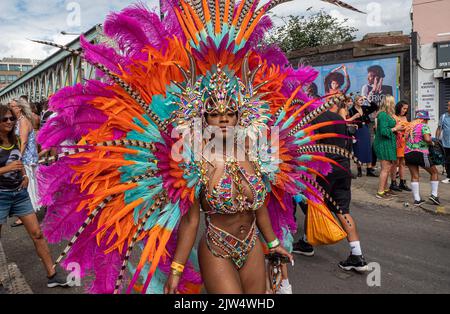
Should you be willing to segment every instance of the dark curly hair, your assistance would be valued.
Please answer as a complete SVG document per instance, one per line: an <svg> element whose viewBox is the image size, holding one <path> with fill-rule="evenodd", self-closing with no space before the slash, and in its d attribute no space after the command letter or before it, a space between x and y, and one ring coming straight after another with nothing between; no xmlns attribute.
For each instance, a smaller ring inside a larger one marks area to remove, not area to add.
<svg viewBox="0 0 450 314"><path fill-rule="evenodd" d="M343 74L338 72L332 72L327 75L325 79L325 90L327 94L328 94L331 88L331 83L334 81L338 83L339 87L343 87L342 86L345 82L345 78Z"/></svg>
<svg viewBox="0 0 450 314"><path fill-rule="evenodd" d="M378 65L372 65L374 66L370 66L367 70L368 73L371 72L375 73L375 75L381 78L384 78L385 76L385 75L384 71L382 67Z"/></svg>

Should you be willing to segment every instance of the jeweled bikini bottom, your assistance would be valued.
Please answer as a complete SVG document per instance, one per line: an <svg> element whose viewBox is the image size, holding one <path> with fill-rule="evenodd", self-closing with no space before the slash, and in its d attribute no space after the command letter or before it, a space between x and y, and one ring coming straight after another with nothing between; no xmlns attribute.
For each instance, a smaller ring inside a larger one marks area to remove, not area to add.
<svg viewBox="0 0 450 314"><path fill-rule="evenodd" d="M253 223L246 237L242 240L241 240L229 233L213 225L208 218L208 225L206 233L206 241L208 248L214 256L227 259L231 259L236 269L239 270L245 265L249 254L254 247L257 239L256 224L256 219ZM219 253L211 246L213 245L223 250L224 254Z"/></svg>

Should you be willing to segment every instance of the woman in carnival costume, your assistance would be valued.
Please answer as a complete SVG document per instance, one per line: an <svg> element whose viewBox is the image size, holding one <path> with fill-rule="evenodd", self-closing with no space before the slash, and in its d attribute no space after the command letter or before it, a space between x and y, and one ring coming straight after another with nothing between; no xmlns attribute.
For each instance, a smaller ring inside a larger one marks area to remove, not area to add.
<svg viewBox="0 0 450 314"><path fill-rule="evenodd" d="M310 100L301 89L318 76L311 68L292 69L283 53L276 47L259 46L266 30L273 24L265 13L284 1L272 1L258 7L258 1L180 1L162 2L163 18L139 4L110 15L104 25L104 36L100 43L92 44L81 37L82 51L61 47L83 58L97 68L102 81L93 80L60 91L51 98L50 108L59 114L49 121L38 136L43 148L65 149L63 154L43 160L39 174L41 201L49 209L43 227L50 242L72 239L56 262L77 262L81 268L81 275L93 278L87 289L91 293L199 293L203 282L208 293L265 293L265 285L263 245L257 233L266 241L268 251L293 259L288 252L296 226L293 216L292 198L315 205L320 211L327 196L315 181L315 176L324 177L332 161L323 156L327 151L352 156L346 150L313 143L323 138L340 136L336 134L314 135L314 130L336 122L326 122L311 126L310 122L335 103L344 100L343 95L324 104L318 99ZM200 208L207 214L207 229L197 251L192 249L199 225ZM131 263L131 253L139 250L140 256L136 266ZM78 145L61 147L65 140L74 140ZM204 136L205 131L215 136ZM224 142L231 145L220 148Z"/></svg>

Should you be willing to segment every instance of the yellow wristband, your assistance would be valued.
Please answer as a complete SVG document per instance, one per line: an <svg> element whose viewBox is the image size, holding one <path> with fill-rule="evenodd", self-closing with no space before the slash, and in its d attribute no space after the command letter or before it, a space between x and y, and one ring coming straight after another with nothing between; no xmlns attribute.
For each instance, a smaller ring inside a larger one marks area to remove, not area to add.
<svg viewBox="0 0 450 314"><path fill-rule="evenodd" d="M171 265L171 269L181 273L184 271L185 266L174 261Z"/></svg>
<svg viewBox="0 0 450 314"><path fill-rule="evenodd" d="M182 272L179 271L172 268L171 271L171 273L173 276L180 277L182 276Z"/></svg>

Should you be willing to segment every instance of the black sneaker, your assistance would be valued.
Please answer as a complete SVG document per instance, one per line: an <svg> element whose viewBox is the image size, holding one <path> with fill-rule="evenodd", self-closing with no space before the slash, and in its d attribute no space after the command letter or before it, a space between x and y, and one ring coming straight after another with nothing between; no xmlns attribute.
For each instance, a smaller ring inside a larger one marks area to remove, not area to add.
<svg viewBox="0 0 450 314"><path fill-rule="evenodd" d="M63 276L58 273L55 273L52 277L48 278L47 286L48 288L63 287L69 287L69 281Z"/></svg>
<svg viewBox="0 0 450 314"><path fill-rule="evenodd" d="M404 181L400 181L399 188L403 190L404 191L411 192L412 190L406 185L406 181L402 180Z"/></svg>
<svg viewBox="0 0 450 314"><path fill-rule="evenodd" d="M425 200L420 199L422 200L418 201L414 201L414 206L420 206L425 203Z"/></svg>
<svg viewBox="0 0 450 314"><path fill-rule="evenodd" d="M370 177L379 177L375 172L374 170L370 169L371 170L367 169L367 176Z"/></svg>
<svg viewBox="0 0 450 314"><path fill-rule="evenodd" d="M392 191L398 192L402 192L402 189L398 186L396 181L392 181L389 189Z"/></svg>
<svg viewBox="0 0 450 314"><path fill-rule="evenodd" d="M354 270L360 272L364 272L369 270L368 267L367 263L362 255L353 255L351 254L347 259L346 261L343 261L339 263L339 267L344 270L349 271Z"/></svg>
<svg viewBox="0 0 450 314"><path fill-rule="evenodd" d="M439 205L441 204L439 198L439 197L432 195L429 197L429 201L430 199L434 204Z"/></svg>
<svg viewBox="0 0 450 314"><path fill-rule="evenodd" d="M301 239L296 243L294 243L293 248L293 253L295 253L310 257L314 256L314 250L313 246L306 242Z"/></svg>

